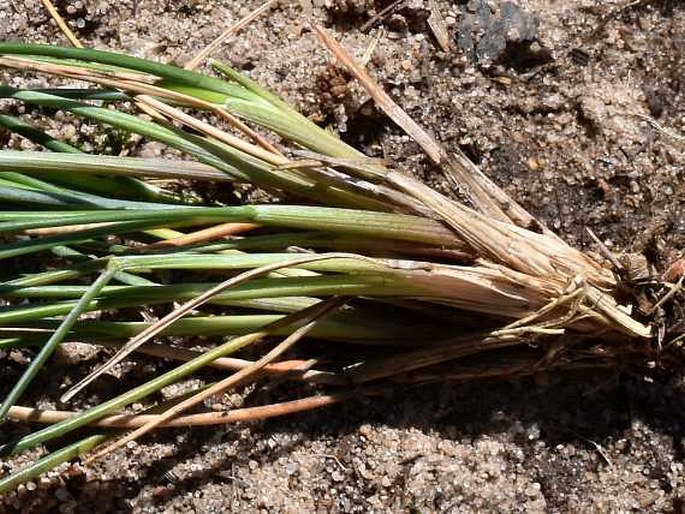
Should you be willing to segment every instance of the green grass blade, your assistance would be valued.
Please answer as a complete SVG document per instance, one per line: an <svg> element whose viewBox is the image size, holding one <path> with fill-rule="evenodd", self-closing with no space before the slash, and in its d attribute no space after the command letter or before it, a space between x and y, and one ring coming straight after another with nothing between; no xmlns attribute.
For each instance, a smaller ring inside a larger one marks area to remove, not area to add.
<svg viewBox="0 0 685 514"><path fill-rule="evenodd" d="M27 122L19 118L5 114L0 114L0 125L11 131L21 135L29 140L55 152L64 153L79 153L78 149L43 132Z"/></svg>
<svg viewBox="0 0 685 514"><path fill-rule="evenodd" d="M17 242L0 245L0 260L35 253L53 248L53 247L84 242L96 238L128 233L133 233L150 228L154 228L160 224L158 220L145 220L141 221L124 222L84 229L69 233L26 240L21 240ZM0 233L2 233L2 228L0 228Z"/></svg>
<svg viewBox="0 0 685 514"><path fill-rule="evenodd" d="M107 439L109 435L101 434L95 434L84 438L61 449L53 452L20 470L6 477L0 479L0 496L13 490L21 484L32 480L62 464L87 453Z"/></svg>
<svg viewBox="0 0 685 514"><path fill-rule="evenodd" d="M325 187L288 170L280 170L272 165L218 141L207 139L190 133L143 120L135 116L109 109L94 106L35 91L17 90L0 85L0 97L10 98L32 104L66 110L99 122L108 124L162 142L242 181L249 181L260 187L274 190L285 190L296 195L321 201L325 200L336 205L350 205L377 208L381 210L387 210L384 203L358 194L332 187Z"/></svg>
<svg viewBox="0 0 685 514"><path fill-rule="evenodd" d="M190 134L182 137L175 131L153 122L149 122L130 114L91 105L35 91L28 91L18 90L4 86L0 86L0 97L9 98L44 107L67 110L81 116L150 138L168 145L180 151L193 156L205 163L218 169L234 174L239 177L244 176L238 169L232 169L218 158L212 155L192 141Z"/></svg>
<svg viewBox="0 0 685 514"><path fill-rule="evenodd" d="M98 63L115 67L114 69L128 69L150 74L181 83L220 93L229 94L233 93L236 88L219 79L207 76L180 68L119 53L88 49L59 47L47 45L16 43L0 43L0 54L7 55L45 56L60 59L70 59L76 61L84 61L88 63Z"/></svg>
<svg viewBox="0 0 685 514"><path fill-rule="evenodd" d="M291 314L272 324L264 327L260 332L238 337L204 353L176 368L111 400L102 403L66 420L28 435L16 441L0 445L0 456L16 454L47 441L64 435L74 430L97 420L182 379L192 373L206 366L217 358L232 354L259 339L262 335L271 333L275 330L298 323L309 315L309 311L318 311L319 307L315 304L311 307Z"/></svg>
<svg viewBox="0 0 685 514"><path fill-rule="evenodd" d="M145 199L151 201L169 200L173 198L169 193L131 177L119 178L100 176L90 176L74 175L71 170L66 170L62 166L60 174L53 174L49 178L56 183L71 187L76 187L86 192L109 195L113 194L118 197L130 197L134 199ZM79 154L80 150L51 136L20 118L0 113L0 125L54 152L62 154ZM13 171L20 171L16 167ZM40 170L35 172L41 174Z"/></svg>
<svg viewBox="0 0 685 514"><path fill-rule="evenodd" d="M317 152L327 155L341 157L364 157L361 153L347 145L338 138L315 125L285 103L250 80L222 63L214 62L214 66L230 77L235 83L228 83L222 80L168 65L115 53L88 49L63 48L51 46L8 43L1 43L0 54L11 55L44 56L60 59L73 59L82 65L98 63L151 74L166 80L157 85L174 90L185 92L211 102L221 103L245 118L270 129ZM363 168L369 178L382 179L386 172L384 168L377 166L370 166Z"/></svg>
<svg viewBox="0 0 685 514"><path fill-rule="evenodd" d="M167 226L171 223L190 223L251 222L267 226L306 230L316 227L320 231L342 234L401 240L436 245L447 248L464 246L450 230L438 221L415 216L349 209L322 207L274 205L249 205L245 206L196 209L192 208L178 208L158 210L124 211L88 211L64 214L58 211L42 214L7 211L0 211L0 232L20 231L35 228L105 222L130 221L156 223L160 226Z"/></svg>
<svg viewBox="0 0 685 514"><path fill-rule="evenodd" d="M5 418L9 410L23 393L41 369L47 360L85 311L90 303L100 292L116 273L119 269L118 264L113 259L105 270L87 289L71 311L52 335L7 396L0 408L0 422Z"/></svg>
<svg viewBox="0 0 685 514"><path fill-rule="evenodd" d="M428 323L401 323L364 312L351 310L332 315L311 331L311 337L332 341L361 342L377 344L391 342L395 344L409 340L415 341L416 337L439 336L436 329L431 330ZM242 314L223 316L201 316L179 320L160 334L161 336L184 337L238 336L253 332L270 323L283 319L284 314ZM98 343L134 337L149 327L152 323L136 321L99 321L85 320L78 323L70 333L71 340L87 340L93 343ZM41 344L38 338L45 332L52 330L58 326L59 320L40 320L24 325L16 325L0 331L3 336L9 336L5 347L12 347ZM273 335L288 335L288 329L275 330ZM4 346L0 342L0 350Z"/></svg>
<svg viewBox="0 0 685 514"><path fill-rule="evenodd" d="M80 154L72 154L68 155L44 152L5 150L0 150L0 171L14 171L26 174L40 174L45 178L59 175L65 172L72 172L82 176L98 175L117 176L112 182L113 187L121 177L150 177L164 179L209 180L225 182L231 180L230 176L212 167L193 161L178 161L166 159Z"/></svg>
<svg viewBox="0 0 685 514"><path fill-rule="evenodd" d="M238 302L245 300L284 298L308 296L324 296L341 295L377 297L391 297L411 295L418 296L430 296L429 292L417 287L399 277L388 275L337 275L331 276L299 277L271 279L256 279L216 295L210 302L215 305L234 305ZM191 299L211 288L214 284L182 283L162 286L110 286L102 290L99 299L90 303L83 308L87 311L158 304ZM59 299L77 298L88 286L43 286L18 290L12 292L4 291L3 296L19 298L33 297L52 299L54 303L45 305L19 306L0 310L0 326L8 326L14 323L60 315L68 313L74 306L73 301L54 302Z"/></svg>
<svg viewBox="0 0 685 514"><path fill-rule="evenodd" d="M103 197L64 188L56 188L48 184L43 185L47 190L40 191L33 189L27 189L28 186L35 187L39 186L42 181L32 180L24 180L24 187L0 186L0 199L9 203L17 203L27 206L32 206L44 208L53 208L61 206L67 208L87 208L100 207L104 209L156 209L163 208L166 204L123 200Z"/></svg>
<svg viewBox="0 0 685 514"><path fill-rule="evenodd" d="M6 171L8 172L1 173L0 176L4 182L8 187L13 187L9 184L13 183L20 187L33 190L59 193L63 191L63 189L55 185L36 178L12 171Z"/></svg>
<svg viewBox="0 0 685 514"><path fill-rule="evenodd" d="M103 88L78 88L60 87L58 88L44 88L32 89L35 91L58 96L68 99L107 102L114 102L131 101L132 97L118 90Z"/></svg>

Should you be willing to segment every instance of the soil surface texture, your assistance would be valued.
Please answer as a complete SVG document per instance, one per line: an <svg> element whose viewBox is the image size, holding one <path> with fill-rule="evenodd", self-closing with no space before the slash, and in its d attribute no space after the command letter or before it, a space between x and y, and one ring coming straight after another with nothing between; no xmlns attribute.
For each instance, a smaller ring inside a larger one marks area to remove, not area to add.
<svg viewBox="0 0 685 514"><path fill-rule="evenodd" d="M449 194L458 195L417 146L372 105L368 97L332 59L310 28L312 21L323 24L360 60L393 98L448 148L460 148L506 191L578 249L597 251L586 230L591 228L612 252L644 252L660 268L680 257L685 246L685 4L677 1L505 0L435 1L447 27L449 47L439 44L428 22L433 2L369 0L286 0L236 35L214 54L283 96L312 120L340 133L346 141ZM683 512L685 508L685 387L680 379L646 380L642 377L603 373L432 385L397 392L391 397L356 400L324 410L266 422L207 429L160 431L92 465L66 465L0 499L0 512L444 512ZM234 21L261 5L256 0L60 0L55 3L83 44L183 65ZM0 0L0 39L67 44L39 0ZM93 151L114 151L151 156L164 151L155 143L112 140L89 124L59 113L47 127L50 132ZM61 353L32 389L25 403L54 408L55 393L43 398L40 391L60 391L68 381L83 377L104 354L72 351ZM119 368L75 404L86 407L168 368L168 364L142 358ZM0 395L5 394L26 366L25 354L0 354ZM0 464L4 474L43 454L38 449ZM0 444L27 432L25 426L9 423L0 428ZM43 77L18 78L2 70L3 83L44 85ZM0 144L13 148L30 148L21 138L0 133ZM222 406L241 405L241 394L216 399ZM206 371L196 380L208 380L217 375Z"/></svg>

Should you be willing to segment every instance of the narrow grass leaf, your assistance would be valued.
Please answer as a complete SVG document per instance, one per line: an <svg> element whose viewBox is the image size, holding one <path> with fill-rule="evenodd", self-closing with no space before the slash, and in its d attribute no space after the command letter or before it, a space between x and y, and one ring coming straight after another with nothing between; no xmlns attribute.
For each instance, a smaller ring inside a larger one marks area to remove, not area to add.
<svg viewBox="0 0 685 514"><path fill-rule="evenodd" d="M62 341L84 312L91 301L99 294L101 290L111 279L119 269L116 260L112 260L105 270L87 289L71 311L52 335L7 396L0 407L0 421L6 418L7 413L30 384L57 347Z"/></svg>

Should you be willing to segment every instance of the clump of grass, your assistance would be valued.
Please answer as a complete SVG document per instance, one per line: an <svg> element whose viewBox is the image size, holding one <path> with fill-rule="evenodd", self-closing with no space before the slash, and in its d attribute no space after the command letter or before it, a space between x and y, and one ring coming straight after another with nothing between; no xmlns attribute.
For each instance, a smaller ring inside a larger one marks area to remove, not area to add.
<svg viewBox="0 0 685 514"><path fill-rule="evenodd" d="M2 272L0 322L0 349L33 348L37 353L0 408L0 417L48 426L0 446L0 455L14 455L92 424L93 433L0 480L0 493L114 439L114 445L95 452L96 457L158 427L218 424L288 414L327 405L403 383L528 374L548 370L594 367L643 367L656 359L663 368L676 365L683 328L676 315L683 302L682 273L669 281L650 278L637 281L566 244L485 179L472 164L436 150L436 159L458 169L471 194L465 203L454 201L366 156L309 121L282 100L223 63L212 63L223 79L115 53L37 45L1 43L0 66L90 83L88 87L33 90L0 86L1 98L41 108L59 109L100 124L157 141L183 154L183 161L85 154L22 120L1 114L0 124L46 148L40 152L0 151L0 223ZM60 397L65 406L84 388L134 352L180 361L177 367L103 403L82 411L42 411L18 404L60 343L78 341L118 349L112 358ZM249 383L299 381L310 393L306 398L218 413L201 411L203 403L212 396ZM286 200L273 204L218 205L179 192L178 184L208 182L219 188L249 184ZM232 371L225 379L159 405L150 396L208 366ZM183 338L207 337L214 343L203 351L185 348ZM149 405L144 412L130 412L132 404L143 401ZM264 340L268 348L255 361L254 354ZM220 121L221 126L204 121L208 113ZM158 319L143 319L141 312L154 312Z"/></svg>

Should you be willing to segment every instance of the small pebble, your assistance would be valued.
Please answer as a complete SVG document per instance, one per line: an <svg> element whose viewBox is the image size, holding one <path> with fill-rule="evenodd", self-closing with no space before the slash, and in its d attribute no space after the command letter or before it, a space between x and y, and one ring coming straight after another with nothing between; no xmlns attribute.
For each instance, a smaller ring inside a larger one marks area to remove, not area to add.
<svg viewBox="0 0 685 514"><path fill-rule="evenodd" d="M534 482L533 482L526 488L525 492L526 496L533 498L539 495L541 490L541 486L540 483Z"/></svg>

